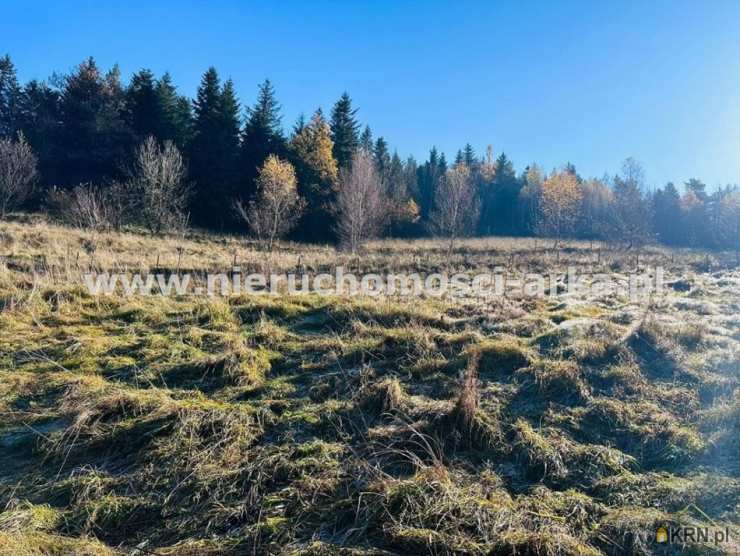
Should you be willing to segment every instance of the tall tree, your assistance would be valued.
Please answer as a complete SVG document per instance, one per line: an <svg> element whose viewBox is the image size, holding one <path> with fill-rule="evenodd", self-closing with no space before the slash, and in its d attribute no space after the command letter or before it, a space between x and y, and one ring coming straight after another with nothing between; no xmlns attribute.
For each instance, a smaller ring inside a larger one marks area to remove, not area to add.
<svg viewBox="0 0 740 556"><path fill-rule="evenodd" d="M154 74L149 69L143 69L133 75L126 91L126 112L129 125L139 140L151 136L160 139L162 120L163 115L157 93Z"/></svg>
<svg viewBox="0 0 740 556"><path fill-rule="evenodd" d="M582 198L582 192L575 175L569 171L565 170L560 172L555 172L543 182L541 197L539 205L539 216L537 226L538 234L555 239L554 249L557 249L561 240L573 235L579 214L579 209Z"/></svg>
<svg viewBox="0 0 740 556"><path fill-rule="evenodd" d="M372 152L373 146L373 142L372 133L370 128L367 124L363 131L359 141L359 147L367 151L368 152Z"/></svg>
<svg viewBox="0 0 740 556"><path fill-rule="evenodd" d="M239 127L238 112L238 104L234 95L233 86L229 81L222 88L217 71L210 67L203 75L194 105L193 138L189 145L190 163L190 176L195 183L195 194L193 198L192 213L194 221L200 225L213 226L223 226L230 222L229 213L236 172L236 164L239 147L238 131Z"/></svg>
<svg viewBox="0 0 740 556"><path fill-rule="evenodd" d="M347 92L344 92L340 98L334 105L332 109L330 126L334 143L333 154L340 169L348 168L351 165L354 154L359 145L359 124L356 118L357 108L352 108L352 102Z"/></svg>
<svg viewBox="0 0 740 556"><path fill-rule="evenodd" d="M192 105L187 97L179 95L169 73L165 73L156 83L156 92L161 113L160 129L158 131L160 140L171 140L178 148L183 149L190 139L192 128Z"/></svg>
<svg viewBox="0 0 740 556"><path fill-rule="evenodd" d="M520 220L523 231L528 234L535 234L537 230L536 226L539 213L540 200L542 195L543 177L542 171L537 164L534 163L527 167L521 178L522 186L520 191L518 200ZM495 176L495 170L489 174Z"/></svg>
<svg viewBox="0 0 740 556"><path fill-rule="evenodd" d="M279 157L286 157L286 143L281 126L280 105L277 100L274 87L268 78L258 88L258 98L254 106L247 108L247 119L242 136L241 158L242 174L241 178L243 183L239 193L239 197L248 201L256 194L256 178L260 169L269 155L273 154Z"/></svg>
<svg viewBox="0 0 740 556"><path fill-rule="evenodd" d="M484 233L493 233L509 235L517 235L523 232L521 225L517 218L517 210L519 195L522 185L517 177L512 163L504 152L496 160L493 180L485 188L486 193L483 202L480 231Z"/></svg>
<svg viewBox="0 0 740 556"><path fill-rule="evenodd" d="M383 188L387 188L388 176L391 162L391 158L386 140L382 137L378 137L373 148L373 157L376 167L377 175Z"/></svg>
<svg viewBox="0 0 740 556"><path fill-rule="evenodd" d="M423 221L427 221L435 202L435 195L441 180L447 169L443 153L441 156L435 147L432 147L429 154L429 159L417 169L418 193L418 202L420 209L420 216Z"/></svg>
<svg viewBox="0 0 740 556"><path fill-rule="evenodd" d="M316 241L331 241L335 239L335 219L334 208L336 204L338 169L336 161L333 156L333 145L330 128L320 109L315 112L310 122L291 140L291 152L298 179L300 195L305 199L307 204L301 224L304 239Z"/></svg>
<svg viewBox="0 0 740 556"><path fill-rule="evenodd" d="M627 248L638 247L649 241L652 233L650 211L647 201L643 194L644 184L644 171L641 165L632 158L627 158L623 164L621 175L615 176L613 185L614 197L613 231L609 234L612 241L621 241L626 244Z"/></svg>
<svg viewBox="0 0 740 556"><path fill-rule="evenodd" d="M58 185L73 185L85 182L101 183L107 179L118 177L122 166L133 146L133 137L125 119L124 91L121 85L117 66L103 75L92 57L83 62L70 74L62 78L60 105L60 127L56 146L57 172L52 178Z"/></svg>
<svg viewBox="0 0 740 556"><path fill-rule="evenodd" d="M653 226L658 239L662 242L669 245L678 245L686 241L684 236L683 213L681 207L681 198L678 191L671 181L662 189L658 189L653 196L652 201Z"/></svg>
<svg viewBox="0 0 740 556"><path fill-rule="evenodd" d="M38 156L41 191L46 187L61 183L57 181L61 145L59 141L60 127L60 95L58 90L52 88L43 82L32 80L23 87L19 105L19 125L28 141Z"/></svg>
<svg viewBox="0 0 740 556"><path fill-rule="evenodd" d="M433 231L438 234L448 239L448 259L452 252L456 240L473 232L478 219L479 201L476 189L472 181L469 168L464 164L459 164L446 171L440 185L439 195L435 196L435 205L430 217Z"/></svg>
<svg viewBox="0 0 740 556"><path fill-rule="evenodd" d="M350 167L340 171L339 187L337 197L337 230L341 246L355 254L362 245L364 241L376 235L380 230L385 216L386 204L383 198L382 186L378 177L375 162L369 152L363 150L355 151Z"/></svg>
<svg viewBox="0 0 740 556"><path fill-rule="evenodd" d="M19 127L19 106L21 95L21 89L17 80L17 73L14 65L9 55L0 57L0 138L14 136Z"/></svg>

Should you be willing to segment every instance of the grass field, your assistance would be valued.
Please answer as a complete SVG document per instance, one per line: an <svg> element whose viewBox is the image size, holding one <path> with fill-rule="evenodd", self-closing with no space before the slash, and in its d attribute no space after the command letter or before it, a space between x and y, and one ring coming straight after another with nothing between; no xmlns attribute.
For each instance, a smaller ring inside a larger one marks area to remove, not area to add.
<svg viewBox="0 0 740 556"><path fill-rule="evenodd" d="M431 240L375 242L358 258L327 247L287 245L271 257L235 237L152 238L147 235L82 232L28 219L0 225L0 554L161 554L609 554L734 553L740 532L740 276L734 255L648 248L639 253L573 242L557 257L542 240L494 238L463 241L448 258L445 243ZM340 264L358 271L472 272L502 266L516 272L559 272L568 265L625 276L638 267L665 267L667 294L638 303L614 294L548 299L347 298L310 296L237 296L225 298L89 296L79 276L88 270L221 272L236 264L244 269L319 272ZM708 527L711 533L730 529L729 543L687 539L684 544L656 544L659 527Z"/></svg>

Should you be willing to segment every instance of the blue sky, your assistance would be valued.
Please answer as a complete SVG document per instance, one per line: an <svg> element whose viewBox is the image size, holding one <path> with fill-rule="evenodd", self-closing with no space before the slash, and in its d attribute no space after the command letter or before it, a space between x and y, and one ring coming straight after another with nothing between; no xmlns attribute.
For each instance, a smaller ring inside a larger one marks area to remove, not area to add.
<svg viewBox="0 0 740 556"><path fill-rule="evenodd" d="M10 52L22 80L47 77L54 71L66 71L91 54L106 68L117 62L125 78L144 66L159 74L169 69L182 92L193 96L202 72L211 64L225 77L233 78L243 105L254 102L257 84L267 77L274 81L282 105L286 130L302 111L309 115L318 105L327 110L345 89L360 108L359 116L403 155L412 154L421 160L433 144L451 156L468 140L481 154L489 143L498 154L503 149L520 169L534 160L549 170L571 160L585 177L617 172L622 159L632 155L644 164L649 185L700 177L711 186L740 181L740 1L572 2L347 2L291 1L254 3L233 1L35 1L5 0L0 25L0 52Z"/></svg>

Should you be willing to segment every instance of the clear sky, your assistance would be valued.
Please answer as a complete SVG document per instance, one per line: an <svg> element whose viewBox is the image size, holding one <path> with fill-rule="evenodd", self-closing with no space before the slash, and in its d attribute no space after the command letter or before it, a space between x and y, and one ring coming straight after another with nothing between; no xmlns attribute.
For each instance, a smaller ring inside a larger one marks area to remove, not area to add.
<svg viewBox="0 0 740 556"><path fill-rule="evenodd" d="M359 116L403 155L423 159L434 144L450 157L468 141L481 154L490 143L497 154L504 149L520 171L529 162L536 161L549 170L571 160L585 177L617 172L622 159L632 155L645 165L648 184L680 183L695 175L711 185L740 182L740 1L700 0L489 2L322 2L310 0L270 2L170 0L80 1L4 0L0 24L0 51L11 54L22 80L47 77L54 71L66 71L91 54L105 69L118 62L125 79L144 66L159 74L169 69L183 94L194 95L201 73L210 65L234 80L242 105L254 102L257 84L268 76L277 87L287 130L301 111L309 115L318 105L327 110L345 89L360 109Z"/></svg>

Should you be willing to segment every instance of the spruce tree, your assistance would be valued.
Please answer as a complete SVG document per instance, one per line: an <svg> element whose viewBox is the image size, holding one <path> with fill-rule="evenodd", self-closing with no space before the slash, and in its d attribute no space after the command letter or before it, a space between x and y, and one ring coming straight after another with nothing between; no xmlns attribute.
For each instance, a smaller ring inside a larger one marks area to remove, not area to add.
<svg viewBox="0 0 740 556"><path fill-rule="evenodd" d="M188 98L178 94L169 73L165 73L156 83L156 92L161 118L159 125L158 136L161 140L170 140L182 150L187 144L190 137L192 125L192 106Z"/></svg>
<svg viewBox="0 0 740 556"><path fill-rule="evenodd" d="M38 156L41 186L58 185L62 183L56 179L59 174L60 152L58 148L60 129L60 96L59 91L53 89L43 82L32 80L25 85L20 95L18 116L19 120L19 127Z"/></svg>
<svg viewBox="0 0 740 556"><path fill-rule="evenodd" d="M442 178L447 170L447 166L444 154L440 155L435 147L432 147L427 161L417 169L417 178L419 193L420 214L423 221L427 221L433 207L435 199L435 194Z"/></svg>
<svg viewBox="0 0 740 556"><path fill-rule="evenodd" d="M484 189L486 193L483 203L479 232L487 234L493 233L507 235L519 235L524 233L523 224L517 217L519 196L522 184L516 175L513 165L504 152L496 160L493 180Z"/></svg>
<svg viewBox="0 0 740 556"><path fill-rule="evenodd" d="M683 228L682 224L683 214L681 207L681 199L679 193L673 183L669 182L663 189L658 189L653 196L652 203L653 227L658 238L661 242L670 245L678 245L685 242L686 237L683 237L681 232Z"/></svg>
<svg viewBox="0 0 740 556"><path fill-rule="evenodd" d="M286 144L281 125L280 106L276 97L274 88L269 79L260 84L257 102L247 110L247 120L242 135L241 158L241 183L239 197L245 201L251 200L256 192L255 180L261 167L268 156L274 154L279 157L285 157L286 151Z"/></svg>
<svg viewBox="0 0 740 556"><path fill-rule="evenodd" d="M366 125L362 134L360 138L359 145L360 147L368 152L372 152L373 148L373 144L372 133L370 127Z"/></svg>
<svg viewBox="0 0 740 556"><path fill-rule="evenodd" d="M155 76L149 69L143 69L133 75L126 91L127 120L132 130L136 135L138 142L143 141L147 136L151 135L158 139L162 139L162 122L163 116L159 97L155 88Z"/></svg>
<svg viewBox="0 0 740 556"><path fill-rule="evenodd" d="M302 132L306 125L305 116L303 113L301 113L294 124L290 134L291 141L298 135Z"/></svg>
<svg viewBox="0 0 740 556"><path fill-rule="evenodd" d="M305 200L307 205L299 227L301 238L313 241L333 241L335 237L335 219L334 208L336 201L338 170L337 163L333 156L333 145L330 128L319 108L315 113L310 122L303 127L300 132L293 137L291 143L291 157L298 177L299 193Z"/></svg>
<svg viewBox="0 0 740 556"><path fill-rule="evenodd" d="M124 91L120 83L120 77L117 67L103 75L92 57L81 63L70 75L63 77L60 101L60 129L55 139L56 163L57 175L51 177L57 185L75 185L85 182L102 183L111 178L119 177L121 166L132 148L133 138L125 119Z"/></svg>
<svg viewBox="0 0 740 556"><path fill-rule="evenodd" d="M234 92L232 82L227 81L222 88L216 68L209 68L202 78L194 105L193 137L189 147L190 159L190 176L195 184L195 194L193 198L192 216L197 224L214 227L222 227L231 222L231 206L237 172L237 162L239 146L239 107Z"/></svg>
<svg viewBox="0 0 740 556"><path fill-rule="evenodd" d="M382 137L379 137L375 142L373 149L373 157L376 167L378 177L383 188L387 187L388 173L391 159L386 140Z"/></svg>
<svg viewBox="0 0 740 556"><path fill-rule="evenodd" d="M359 124L356 119L356 114L359 109L352 109L351 99L345 91L332 109L330 126L334 143L333 153L340 169L347 168L351 165L352 158L359 145Z"/></svg>
<svg viewBox="0 0 740 556"><path fill-rule="evenodd" d="M478 166L478 161L476 158L475 151L470 143L466 143L466 144L462 152L462 160L466 166L472 170Z"/></svg>
<svg viewBox="0 0 740 556"><path fill-rule="evenodd" d="M18 83L16 69L8 54L0 58L0 138L13 136L19 128L19 106L21 94L21 89Z"/></svg>

